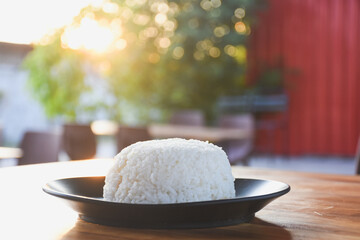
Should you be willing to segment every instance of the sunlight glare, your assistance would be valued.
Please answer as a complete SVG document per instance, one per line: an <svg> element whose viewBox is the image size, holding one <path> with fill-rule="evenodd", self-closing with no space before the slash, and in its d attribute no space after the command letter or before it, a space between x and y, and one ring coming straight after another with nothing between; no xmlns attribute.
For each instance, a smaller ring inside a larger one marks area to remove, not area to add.
<svg viewBox="0 0 360 240"><path fill-rule="evenodd" d="M94 0L84 0L80 1L64 0L60 1L38 0L27 1L23 0L13 0L4 2L0 8L0 27L1 31L0 36L0 42L8 42L22 44L40 43L42 38L55 30L65 26L66 25L71 23L73 18L79 13L81 9L96 1ZM99 2L103 0L95 0Z"/></svg>
<svg viewBox="0 0 360 240"><path fill-rule="evenodd" d="M61 39L63 44L68 47L75 50L83 49L93 51L99 53L107 51L115 39L114 32L108 27L102 24L97 21L91 16L85 16L81 21L80 25L76 26L71 26L66 29ZM118 32L120 36L121 31ZM124 46L124 43L121 44Z"/></svg>
<svg viewBox="0 0 360 240"><path fill-rule="evenodd" d="M104 3L104 4L102 8L104 12L109 13L113 13L113 14L118 12L119 8L119 6L117 4L109 2L108 2Z"/></svg>

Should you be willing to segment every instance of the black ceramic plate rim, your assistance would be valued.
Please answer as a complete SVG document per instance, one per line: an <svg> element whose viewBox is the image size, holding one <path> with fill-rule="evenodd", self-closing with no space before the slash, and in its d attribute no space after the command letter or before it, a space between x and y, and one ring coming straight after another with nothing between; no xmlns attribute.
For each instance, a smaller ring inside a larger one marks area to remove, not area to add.
<svg viewBox="0 0 360 240"><path fill-rule="evenodd" d="M205 205L220 204L233 203L247 201L255 201L265 199L275 198L284 195L290 191L290 186L287 184L282 182L271 180L260 179L240 178L236 178L235 180L269 181L275 183L282 184L286 187L282 190L271 193L247 197L237 197L229 199L224 199L204 201L189 202L179 203L151 204L147 204L125 203L108 201L101 199L73 194L70 194L54 190L48 185L54 182L64 180L86 178L104 178L104 176L92 176L90 177L82 177L64 178L53 180L49 182L42 187L43 191L51 195L61 198L70 200L79 201L86 203L108 204L109 205L120 206L159 207L191 206Z"/></svg>

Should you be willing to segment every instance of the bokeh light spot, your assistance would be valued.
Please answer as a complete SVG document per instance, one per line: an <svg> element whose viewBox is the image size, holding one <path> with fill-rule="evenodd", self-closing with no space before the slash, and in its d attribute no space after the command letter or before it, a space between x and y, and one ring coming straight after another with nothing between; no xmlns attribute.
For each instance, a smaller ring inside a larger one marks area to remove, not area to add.
<svg viewBox="0 0 360 240"><path fill-rule="evenodd" d="M155 22L160 25L164 24L167 20L167 16L165 14L161 13L160 13L156 15L155 18Z"/></svg>
<svg viewBox="0 0 360 240"><path fill-rule="evenodd" d="M149 22L150 18L148 15L142 14L136 14L133 19L133 22L138 25L145 25Z"/></svg>
<svg viewBox="0 0 360 240"><path fill-rule="evenodd" d="M212 9L212 3L208 0L203 0L200 2L200 6L205 10L208 11Z"/></svg>
<svg viewBox="0 0 360 240"><path fill-rule="evenodd" d="M215 47L211 47L209 50L209 55L214 58L216 58L220 56L221 52L219 48Z"/></svg>
<svg viewBox="0 0 360 240"><path fill-rule="evenodd" d="M169 8L168 4L167 4L163 2L164 3L159 3L157 7L157 11L160 13L167 13L169 9Z"/></svg>
<svg viewBox="0 0 360 240"><path fill-rule="evenodd" d="M235 24L235 29L238 33L243 34L247 33L246 32L246 25L242 22L240 21Z"/></svg>
<svg viewBox="0 0 360 240"><path fill-rule="evenodd" d="M226 25L221 25L223 26L219 26L214 29L213 32L215 36L220 38L229 33L229 27Z"/></svg>
<svg viewBox="0 0 360 240"><path fill-rule="evenodd" d="M202 51L195 51L193 55L196 60L200 61L204 59L205 55Z"/></svg>
<svg viewBox="0 0 360 240"><path fill-rule="evenodd" d="M179 12L179 8L178 4L174 2L170 2L169 4L168 2L169 9L168 13L169 15L173 15Z"/></svg>
<svg viewBox="0 0 360 240"><path fill-rule="evenodd" d="M117 4L110 2L106 2L104 3L102 8L104 12L111 14L114 14L118 12L119 11L119 7L118 4Z"/></svg>
<svg viewBox="0 0 360 240"><path fill-rule="evenodd" d="M213 8L217 8L221 6L221 0L211 0L211 5Z"/></svg>
<svg viewBox="0 0 360 240"><path fill-rule="evenodd" d="M176 25L174 21L166 21L163 25L165 30L168 31L174 31L176 27Z"/></svg>
<svg viewBox="0 0 360 240"><path fill-rule="evenodd" d="M224 48L225 53L229 55L230 56L234 57L236 54L236 48L232 45L226 45Z"/></svg>
<svg viewBox="0 0 360 240"><path fill-rule="evenodd" d="M205 39L205 40L197 42L196 47L199 50L209 50L213 45L212 41L208 39Z"/></svg>
<svg viewBox="0 0 360 240"><path fill-rule="evenodd" d="M234 15L238 18L241 19L245 17L245 10L242 8L238 8L234 11Z"/></svg>
<svg viewBox="0 0 360 240"><path fill-rule="evenodd" d="M127 44L127 41L124 39L120 39L116 41L115 45L118 50L122 50L126 48Z"/></svg>
<svg viewBox="0 0 360 240"><path fill-rule="evenodd" d="M170 46L171 42L169 38L160 38L158 41L158 43L159 47L164 48L168 48Z"/></svg>
<svg viewBox="0 0 360 240"><path fill-rule="evenodd" d="M152 38L157 36L158 32L158 29L154 27L149 27L145 29L144 32L144 36L148 38Z"/></svg>
<svg viewBox="0 0 360 240"><path fill-rule="evenodd" d="M123 9L122 9L121 13L121 17L126 20L129 20L133 15L133 11L129 8L125 8Z"/></svg>
<svg viewBox="0 0 360 240"><path fill-rule="evenodd" d="M184 54L184 50L183 48L178 46L179 47L174 48L173 52L172 56L173 54L173 58L178 60L182 58Z"/></svg>

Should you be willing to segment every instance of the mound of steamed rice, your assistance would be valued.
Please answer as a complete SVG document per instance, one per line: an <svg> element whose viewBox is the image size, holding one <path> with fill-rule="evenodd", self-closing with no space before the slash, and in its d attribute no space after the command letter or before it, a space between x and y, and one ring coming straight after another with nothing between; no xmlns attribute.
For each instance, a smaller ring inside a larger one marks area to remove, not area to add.
<svg viewBox="0 0 360 240"><path fill-rule="evenodd" d="M135 143L122 150L115 158L115 163L106 176L104 190L104 199L110 201L126 203L157 204L191 202L232 198L235 196L234 183L234 179L228 159L224 151L220 148L211 143L195 140L175 139L154 140Z"/></svg>

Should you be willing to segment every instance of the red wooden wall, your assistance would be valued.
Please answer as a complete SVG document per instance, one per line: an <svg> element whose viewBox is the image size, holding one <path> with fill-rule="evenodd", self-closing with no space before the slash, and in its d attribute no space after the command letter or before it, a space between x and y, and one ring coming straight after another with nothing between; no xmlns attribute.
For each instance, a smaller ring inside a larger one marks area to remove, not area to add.
<svg viewBox="0 0 360 240"><path fill-rule="evenodd" d="M289 116L289 124L287 128L287 132L277 131L274 138L276 153L288 153L292 155L305 154L338 155L354 155L357 141L360 133L360 18L360 0L268 0L269 4L268 9L262 12L257 26L253 27L249 53L249 60L250 72L256 70L262 62L272 63L281 55L286 68L299 70L299 75L286 75L286 81L291 85L288 89L290 99ZM260 133L259 142L263 140Z"/></svg>

